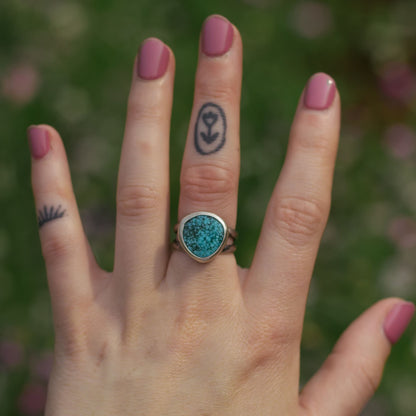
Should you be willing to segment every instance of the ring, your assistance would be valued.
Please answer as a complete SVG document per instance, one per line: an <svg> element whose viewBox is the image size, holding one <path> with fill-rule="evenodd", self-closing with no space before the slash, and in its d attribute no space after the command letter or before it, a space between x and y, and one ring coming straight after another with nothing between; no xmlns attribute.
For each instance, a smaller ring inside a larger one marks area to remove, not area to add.
<svg viewBox="0 0 416 416"><path fill-rule="evenodd" d="M176 237L172 244L173 248L183 251L199 263L207 263L221 253L231 253L235 251L236 247L234 243L237 236L237 232L226 225L226 223L217 215L209 212L199 211L185 216L179 223L175 225L174 230Z"/></svg>

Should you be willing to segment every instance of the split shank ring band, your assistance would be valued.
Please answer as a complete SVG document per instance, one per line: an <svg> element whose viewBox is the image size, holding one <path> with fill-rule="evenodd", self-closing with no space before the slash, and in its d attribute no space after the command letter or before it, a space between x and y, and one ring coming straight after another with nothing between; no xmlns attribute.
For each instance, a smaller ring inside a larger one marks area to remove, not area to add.
<svg viewBox="0 0 416 416"><path fill-rule="evenodd" d="M200 263L208 263L221 253L230 253L234 252L236 248L234 242L237 236L237 232L226 225L226 223L217 215L209 212L199 211L185 216L174 228L176 237L172 244L173 248L183 251L193 259Z"/></svg>

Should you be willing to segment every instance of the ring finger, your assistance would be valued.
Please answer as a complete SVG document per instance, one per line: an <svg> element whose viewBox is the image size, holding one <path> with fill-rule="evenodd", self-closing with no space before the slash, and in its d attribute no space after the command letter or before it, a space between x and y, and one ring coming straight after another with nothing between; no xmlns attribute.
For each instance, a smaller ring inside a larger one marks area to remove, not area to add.
<svg viewBox="0 0 416 416"><path fill-rule="evenodd" d="M242 70L242 48L241 39L237 29L223 17L215 15L209 17L204 23L201 36L199 59L196 76L194 102L181 171L181 188L178 214L179 220L191 213L198 211L209 211L221 217L229 227L234 228L236 222L237 198L240 158L239 131L239 114ZM189 275L189 266L195 262L182 253L175 253L180 265ZM235 262L233 256L221 255L214 262Z"/></svg>

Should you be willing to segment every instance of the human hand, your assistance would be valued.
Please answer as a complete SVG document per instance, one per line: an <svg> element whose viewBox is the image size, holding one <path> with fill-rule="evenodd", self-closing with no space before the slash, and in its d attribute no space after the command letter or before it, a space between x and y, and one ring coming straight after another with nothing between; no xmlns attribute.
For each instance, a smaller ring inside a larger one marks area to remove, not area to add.
<svg viewBox="0 0 416 416"><path fill-rule="evenodd" d="M48 389L46 416L191 415L253 415L352 416L357 414L378 386L387 355L411 319L415 306L399 299L386 299L371 307L347 329L320 370L299 393L299 366L302 325L308 288L320 240L329 212L332 181L340 124L340 99L333 80L323 73L312 77L301 97L291 131L286 159L268 207L255 255L250 270L238 268L233 254L221 254L207 264L199 264L181 251L172 251L169 239L169 130L174 78L174 55L160 40L150 39L144 42L135 63L119 172L114 270L110 273L99 268L84 233L72 189L69 170L62 141L55 130L45 125L29 128L29 138L32 154L32 182L39 219L41 244L46 264L55 326L55 359ZM208 211L219 215L231 229L235 227L239 168L239 109L242 63L242 45L238 30L221 17L215 16L205 22L197 71L194 103L182 166L179 219L193 212Z"/></svg>

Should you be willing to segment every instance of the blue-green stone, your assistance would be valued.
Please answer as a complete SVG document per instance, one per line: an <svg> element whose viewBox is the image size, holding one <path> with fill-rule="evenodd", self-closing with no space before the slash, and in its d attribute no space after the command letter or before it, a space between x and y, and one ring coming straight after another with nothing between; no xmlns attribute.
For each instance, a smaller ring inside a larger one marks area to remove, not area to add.
<svg viewBox="0 0 416 416"><path fill-rule="evenodd" d="M219 248L223 242L225 230L223 226L216 218L206 215L199 215L190 219L184 224L182 236L184 244L192 254L201 258L207 258L214 254Z"/></svg>

